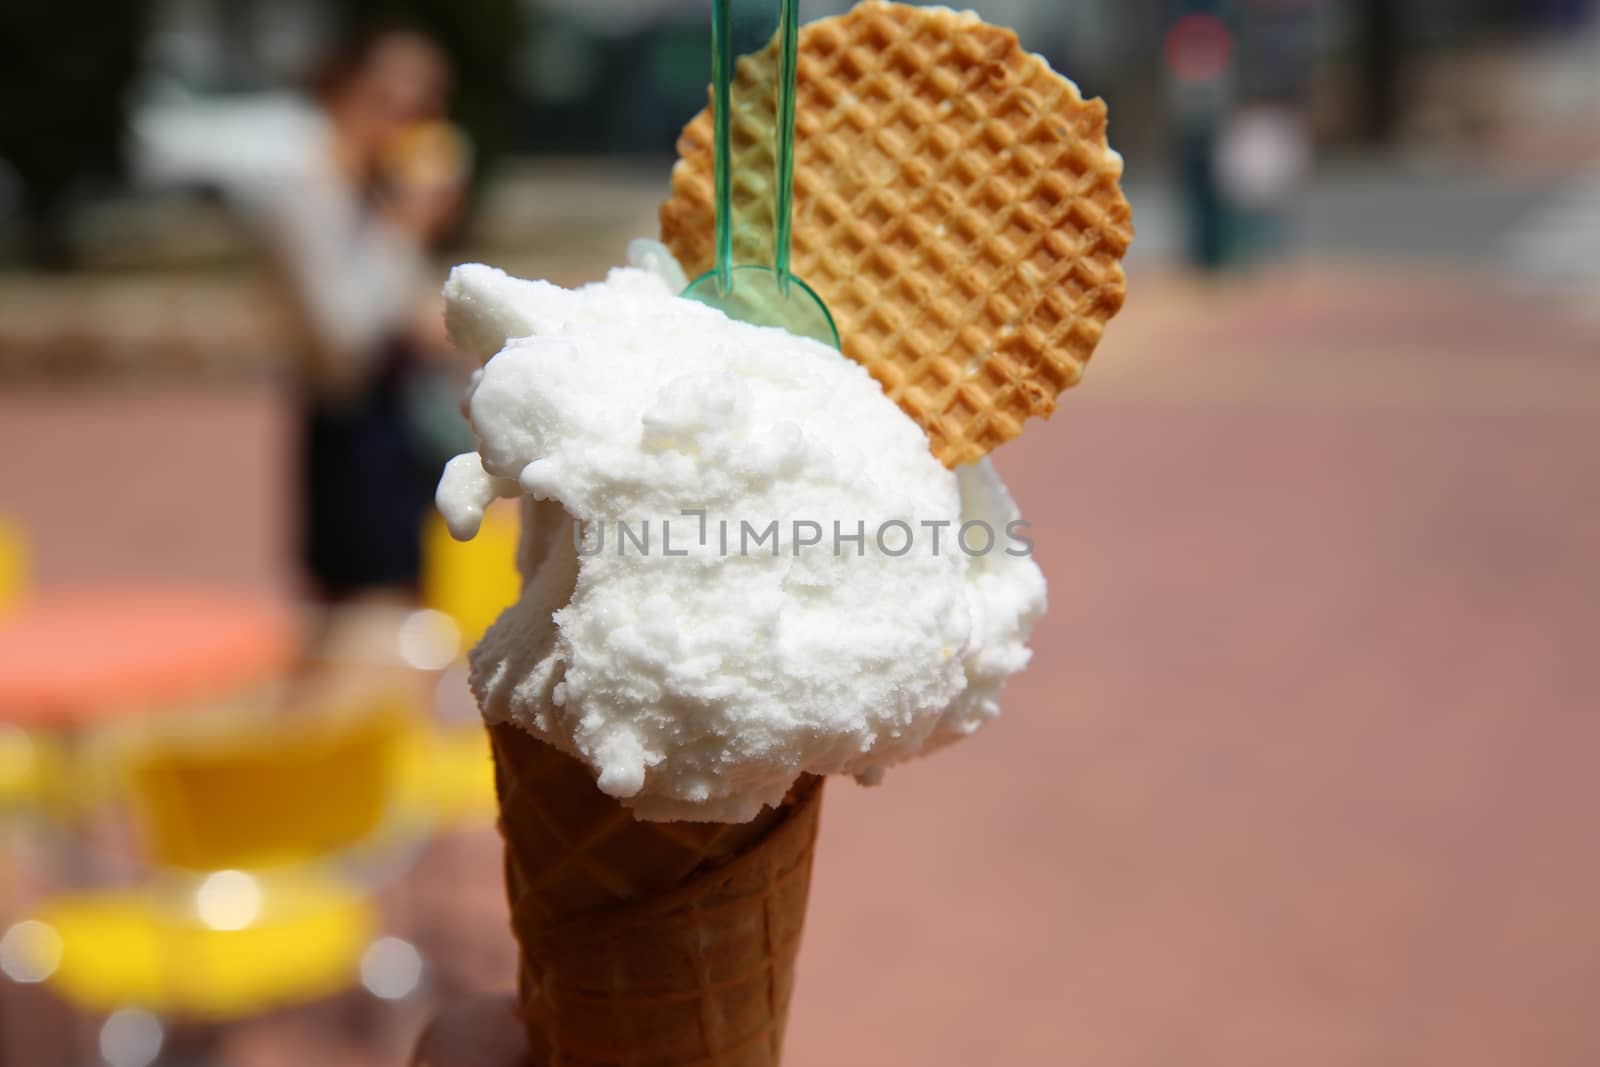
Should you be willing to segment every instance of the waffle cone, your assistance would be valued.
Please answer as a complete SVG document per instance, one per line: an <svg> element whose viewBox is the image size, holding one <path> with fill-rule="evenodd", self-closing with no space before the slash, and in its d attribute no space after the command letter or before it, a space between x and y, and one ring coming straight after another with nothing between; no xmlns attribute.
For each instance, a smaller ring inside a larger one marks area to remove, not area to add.
<svg viewBox="0 0 1600 1067"><path fill-rule="evenodd" d="M1058 394L1077 382L1107 323L1123 304L1126 284L1120 261L1132 240L1131 211L1118 186L1123 162L1107 145L1105 107L1021 48L1013 31L983 23L973 13L868 1L842 15L813 22L799 29L791 267L821 295L835 318L845 354L863 364L928 435L933 452L948 466L971 462L1020 433L1025 418L1052 414ZM737 62L731 128L734 214L747 220L771 213L774 46ZM711 268L714 259L713 132L709 108L691 120L680 137L671 194L660 210L662 238L692 277ZM734 262L773 263L772 227L753 224L735 234Z"/></svg>
<svg viewBox="0 0 1600 1067"><path fill-rule="evenodd" d="M746 824L644 822L597 789L587 768L511 724L490 726L513 931L520 946L518 1008L536 1062L543 1067L770 1067L779 1063L807 897L821 797L821 779L802 778L783 805Z"/></svg>

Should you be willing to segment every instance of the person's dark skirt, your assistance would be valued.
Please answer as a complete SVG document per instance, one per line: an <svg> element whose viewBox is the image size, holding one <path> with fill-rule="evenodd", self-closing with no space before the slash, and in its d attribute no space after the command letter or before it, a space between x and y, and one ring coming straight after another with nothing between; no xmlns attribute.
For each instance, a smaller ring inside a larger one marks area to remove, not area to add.
<svg viewBox="0 0 1600 1067"><path fill-rule="evenodd" d="M308 398L303 404L301 462L302 510L302 562L316 593L328 599L339 599L375 589L416 589L420 576L422 523L432 501L438 472L430 470L412 431L405 397L405 373L410 360L397 351L363 394L338 401Z"/></svg>

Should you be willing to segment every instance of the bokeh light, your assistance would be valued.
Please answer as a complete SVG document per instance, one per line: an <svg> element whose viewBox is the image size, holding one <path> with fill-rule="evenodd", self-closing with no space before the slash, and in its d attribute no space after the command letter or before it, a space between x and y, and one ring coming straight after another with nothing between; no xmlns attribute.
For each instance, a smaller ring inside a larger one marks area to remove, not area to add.
<svg viewBox="0 0 1600 1067"><path fill-rule="evenodd" d="M419 987L423 976L424 964L421 954L410 942L394 936L377 938L368 948L361 959L360 970L362 984L372 995L385 1000L398 1000L413 994Z"/></svg>
<svg viewBox="0 0 1600 1067"><path fill-rule="evenodd" d="M401 625L397 637L401 658L409 665L418 670L442 670L453 662L461 651L461 639L459 627L447 613L431 609L421 609L411 613Z"/></svg>
<svg viewBox="0 0 1600 1067"><path fill-rule="evenodd" d="M195 904L198 916L206 926L219 931L229 931L245 929L260 917L263 900L262 888L255 877L245 872L231 869L214 872L206 877L196 891Z"/></svg>
<svg viewBox="0 0 1600 1067"><path fill-rule="evenodd" d="M54 927L38 920L23 920L10 927L0 939L0 971L14 981L22 983L36 983L48 979L60 965L63 952L63 941Z"/></svg>
<svg viewBox="0 0 1600 1067"><path fill-rule="evenodd" d="M1234 46L1233 36L1226 23L1218 16L1206 13L1196 13L1185 16L1173 25L1165 38L1164 55L1168 69L1180 82L1197 83L1214 81L1228 69Z"/></svg>
<svg viewBox="0 0 1600 1067"><path fill-rule="evenodd" d="M101 1058L108 1067L148 1067L160 1056L165 1040L165 1033L161 1022L150 1012L135 1008L124 1008L111 1013L102 1025L99 1034L99 1047Z"/></svg>

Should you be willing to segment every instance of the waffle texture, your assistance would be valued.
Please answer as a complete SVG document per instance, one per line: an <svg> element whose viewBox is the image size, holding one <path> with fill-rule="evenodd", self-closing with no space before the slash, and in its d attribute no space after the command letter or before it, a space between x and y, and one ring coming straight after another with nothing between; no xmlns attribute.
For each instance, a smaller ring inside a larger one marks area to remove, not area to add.
<svg viewBox="0 0 1600 1067"><path fill-rule="evenodd" d="M490 726L513 930L520 945L519 1006L535 1062L552 1067L772 1067L779 1063L806 903L821 800L821 779L803 778L783 805L746 824L642 822L596 788L586 767L511 724Z"/></svg>
<svg viewBox="0 0 1600 1067"><path fill-rule="evenodd" d="M874 1L800 28L791 265L829 304L847 355L866 366L891 396L928 434L933 452L948 466L971 462L1020 433L1026 417L1051 415L1059 393L1077 382L1108 321L1125 301L1125 278L1120 261L1132 240L1131 211L1118 186L1123 161L1106 146L1104 104L1087 100L1039 56L1023 52L1013 32L944 8L920 8ZM692 277L711 268L714 256L713 133L709 108L690 121L679 141L670 197L659 210L663 239ZM738 62L731 131L736 212L741 219L771 207L774 47ZM771 263L769 225L736 234L735 262Z"/></svg>

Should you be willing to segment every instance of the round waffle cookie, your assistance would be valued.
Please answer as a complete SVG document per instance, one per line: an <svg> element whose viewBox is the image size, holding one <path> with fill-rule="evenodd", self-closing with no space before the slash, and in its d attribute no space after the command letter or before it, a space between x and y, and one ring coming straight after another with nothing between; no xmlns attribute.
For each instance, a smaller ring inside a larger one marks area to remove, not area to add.
<svg viewBox="0 0 1600 1067"><path fill-rule="evenodd" d="M845 353L868 368L889 394L927 433L934 454L948 466L972 462L1020 433L1026 417L1051 415L1059 392L1077 382L1108 321L1124 303L1125 279L1120 261L1132 238L1131 211L1118 186L1123 161L1106 145L1104 104L1087 100L1040 57L1023 51L1013 31L985 24L972 13L868 1L842 15L807 24L799 32L792 268L824 298L837 323ZM670 198L660 207L662 238L692 277L712 267L714 255L713 130L709 108L693 118L680 136ZM743 219L770 209L776 46L738 61L732 131L735 212ZM735 262L771 263L771 228L745 227L736 237Z"/></svg>

